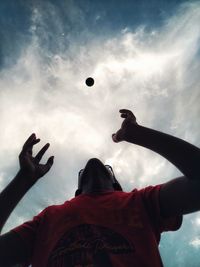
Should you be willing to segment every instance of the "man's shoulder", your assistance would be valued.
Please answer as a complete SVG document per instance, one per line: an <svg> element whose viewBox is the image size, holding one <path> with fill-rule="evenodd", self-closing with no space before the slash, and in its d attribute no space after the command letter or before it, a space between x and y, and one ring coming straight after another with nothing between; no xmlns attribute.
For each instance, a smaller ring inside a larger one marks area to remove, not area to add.
<svg viewBox="0 0 200 267"><path fill-rule="evenodd" d="M48 212L59 210L64 208L65 204L66 206L68 201L69 202L68 200L63 203L59 204L54 204L50 205L45 208L45 211Z"/></svg>

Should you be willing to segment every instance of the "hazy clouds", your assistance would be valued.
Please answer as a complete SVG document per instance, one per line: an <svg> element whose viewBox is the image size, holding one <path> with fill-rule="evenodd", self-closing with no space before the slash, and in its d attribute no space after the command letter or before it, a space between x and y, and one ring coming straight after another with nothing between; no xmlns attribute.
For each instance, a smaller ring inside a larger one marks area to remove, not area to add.
<svg viewBox="0 0 200 267"><path fill-rule="evenodd" d="M69 26L63 24L62 15L58 16L60 10L51 4L47 5L46 17L40 5L33 6L29 33L31 37L29 43L23 46L15 64L2 68L0 75L0 145L1 149L0 154L1 163L0 170L0 190L4 188L14 176L19 168L18 155L23 144L30 134L34 132L42 140L34 149L35 154L45 143L50 142L50 147L44 158L44 163L51 154L55 156L54 164L50 172L35 185L22 200L12 214L4 228L3 233L29 219L46 207L52 204L59 204L73 197L77 186L77 178L79 169L83 168L89 158L95 157L112 166L118 180L126 192L130 191L135 187L140 188L161 183L182 175L172 164L156 153L141 147L124 142L115 144L110 136L120 128L122 121L118 110L122 108L127 108L133 110L139 124L179 137L199 147L200 132L199 123L200 108L199 83L199 74L200 6L199 2L182 5L177 11L175 15L166 19L161 26L150 31L143 25L134 30L128 25L117 33L104 36L91 34L89 28L85 29L86 40L82 38L83 32L78 36L80 25L83 27L87 17L71 0L71 9L65 14L69 22L77 32L77 36ZM184 217L182 227L179 231L163 234L160 246L161 253L165 266L169 267L182 266L196 266L200 263L198 258L200 246L199 237L200 218L198 212ZM91 75L95 80L95 84L92 88L85 85L85 79ZM50 38L55 38L54 44L58 45L50 50ZM168 262L169 255L175 262ZM51 16L51 26L47 15ZM90 33L93 38L89 39Z"/></svg>

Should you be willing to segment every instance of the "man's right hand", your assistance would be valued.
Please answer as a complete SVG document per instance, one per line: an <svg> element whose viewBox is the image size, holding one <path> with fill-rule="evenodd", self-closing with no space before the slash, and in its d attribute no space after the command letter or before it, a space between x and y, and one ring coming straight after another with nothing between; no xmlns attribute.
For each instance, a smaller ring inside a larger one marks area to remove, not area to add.
<svg viewBox="0 0 200 267"><path fill-rule="evenodd" d="M132 111L131 111L127 109L122 109L118 111L123 114L121 114L121 117L126 119L122 122L121 128L114 134L112 134L112 140L117 143L123 141L129 141L128 134L129 136L130 128L134 128L136 133L136 130L139 126L137 122L136 123L136 118ZM132 136L133 138L133 135L131 131Z"/></svg>
<svg viewBox="0 0 200 267"><path fill-rule="evenodd" d="M50 144L48 143L39 151L35 157L32 156L32 151L33 145L37 144L40 140L41 139L36 139L36 135L32 134L26 141L23 146L21 153L19 154L20 172L24 177L26 179L30 179L30 182L35 182L49 171L53 164L53 162L54 156L49 157L46 164L41 164L39 163L47 149L49 148Z"/></svg>

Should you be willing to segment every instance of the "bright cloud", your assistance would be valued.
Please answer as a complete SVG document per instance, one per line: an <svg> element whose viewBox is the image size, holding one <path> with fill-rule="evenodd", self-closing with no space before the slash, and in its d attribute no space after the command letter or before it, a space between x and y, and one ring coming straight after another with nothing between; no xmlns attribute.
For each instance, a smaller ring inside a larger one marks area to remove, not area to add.
<svg viewBox="0 0 200 267"><path fill-rule="evenodd" d="M18 169L18 155L23 144L30 134L35 132L42 141L34 149L35 154L45 143L50 142L51 146L45 156L44 163L50 155L55 155L55 163L50 172L38 182L23 199L10 217L4 228L4 232L16 226L16 222L21 222L30 219L42 209L51 204L59 204L73 197L77 186L77 177L79 169L84 167L88 159L92 157L100 158L104 163L112 165L117 178L125 191L165 182L182 174L173 165L159 155L144 148L123 142L118 144L112 142L111 135L120 128L122 121L118 110L124 108L131 109L136 116L139 124L182 138L199 147L200 129L198 125L200 111L199 102L199 88L200 80L199 73L200 7L199 2L182 6L176 15L168 19L162 27L149 32L143 26L134 31L128 27L121 31L116 36L105 39L99 36L84 45L72 40L65 52L59 51L54 55L45 50L45 45L40 43L37 35L38 21L44 26L40 28L40 34L48 34L45 30L45 19L39 9L34 9L31 28L32 36L32 42L24 48L16 64L11 67L2 70L0 74L0 119L1 124L0 141L1 152L0 183L1 191L14 176ZM67 35L61 21L56 19L56 10L50 14L55 18L57 27L63 36ZM95 84L92 88L85 86L85 79L89 76L95 77ZM194 239L189 245L199 247L199 239ZM193 230L189 229L184 235L190 240ZM181 240L181 230L172 234ZM62 40L58 40L58 48L63 46ZM101 16L96 16L96 20L100 20ZM167 242L174 240L170 237Z"/></svg>
<svg viewBox="0 0 200 267"><path fill-rule="evenodd" d="M189 244L196 248L199 248L200 246L200 239L198 238L196 238L189 243Z"/></svg>

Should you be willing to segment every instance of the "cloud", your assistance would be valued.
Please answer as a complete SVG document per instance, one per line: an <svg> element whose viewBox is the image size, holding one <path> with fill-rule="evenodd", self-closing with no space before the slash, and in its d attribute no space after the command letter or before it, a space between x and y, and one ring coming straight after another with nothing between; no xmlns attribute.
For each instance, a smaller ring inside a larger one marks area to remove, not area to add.
<svg viewBox="0 0 200 267"><path fill-rule="evenodd" d="M124 142L117 144L112 142L111 135L120 128L122 121L118 109L125 108L131 109L136 116L139 124L173 135L199 146L199 140L200 130L198 124L200 111L199 106L199 37L200 6L198 2L182 5L176 14L166 20L162 27L149 31L143 25L133 32L129 26L109 38L98 36L88 42L83 39L79 42L63 23L62 16L58 17L59 12L51 3L45 11L47 15L38 6L33 9L31 30L32 38L28 46L24 46L21 55L15 65L2 69L0 76L0 120L1 124L0 141L0 158L1 162L0 171L0 186L2 190L14 176L19 168L18 155L23 144L30 134L35 132L41 141L34 149L35 154L45 143L50 142L51 146L44 157L44 163L50 155L55 155L55 162L50 172L33 187L22 200L10 217L3 230L5 232L32 217L47 206L54 204L59 204L73 197L77 186L77 178L79 169L83 168L89 158L94 157L100 158L105 164L111 164L118 180L126 192L133 189L162 183L182 174L163 157L145 148ZM84 14L73 4L74 11L68 14L68 19L72 25L77 23L73 19L79 14L81 18L80 23L84 23ZM185 239L191 240L192 230L190 226L191 220L186 216L183 226L186 221L189 225L184 232ZM182 240L182 229L165 240L173 243L177 238ZM95 79L95 84L92 88L85 85L85 79L90 76ZM56 49L50 49L50 39L56 37ZM170 247L165 247L166 254L161 250L166 261L169 254ZM197 246L197 236L189 245ZM48 13L54 23L51 30ZM96 16L96 20L101 20L100 16ZM63 47L66 40L68 45ZM86 31L86 35L91 33Z"/></svg>
<svg viewBox="0 0 200 267"><path fill-rule="evenodd" d="M200 246L200 239L198 238L196 238L189 243L189 244L195 247L195 248L199 248Z"/></svg>

